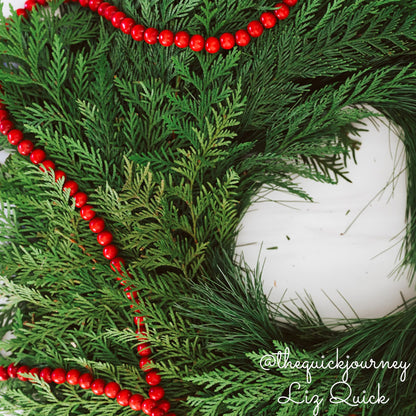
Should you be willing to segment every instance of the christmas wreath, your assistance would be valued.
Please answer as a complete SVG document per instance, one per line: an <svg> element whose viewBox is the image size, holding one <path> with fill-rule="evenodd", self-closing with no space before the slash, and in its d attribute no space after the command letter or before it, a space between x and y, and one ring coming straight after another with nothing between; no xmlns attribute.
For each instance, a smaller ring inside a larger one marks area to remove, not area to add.
<svg viewBox="0 0 416 416"><path fill-rule="evenodd" d="M61 1L29 0L0 25L1 147L11 153L0 169L0 252L2 341L0 414L38 415L111 415L144 413L152 416L175 415L371 415L410 416L416 413L416 304L411 300L386 318L340 322L346 329L328 328L317 313L270 303L262 290L261 273L234 259L235 242L240 220L263 185L309 197L295 182L296 175L334 184L345 173L347 160L355 155L362 118L384 116L401 129L407 157L408 203L403 266L413 270L416 259L415 233L416 117L416 4L410 0L287 0L274 6L267 0L168 0L116 1L112 4L98 0Z"/></svg>

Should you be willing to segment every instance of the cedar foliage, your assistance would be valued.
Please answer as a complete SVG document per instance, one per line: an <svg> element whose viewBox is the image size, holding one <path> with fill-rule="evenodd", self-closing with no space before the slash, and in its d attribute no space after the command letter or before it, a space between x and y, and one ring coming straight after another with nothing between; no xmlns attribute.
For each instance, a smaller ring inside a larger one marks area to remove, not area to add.
<svg viewBox="0 0 416 416"><path fill-rule="evenodd" d="M261 288L261 274L234 262L235 240L241 218L262 186L284 189L310 199L296 184L296 175L333 183L347 176L347 162L354 158L362 118L384 115L402 128L408 163L408 228L404 244L406 266L415 264L415 151L416 71L413 63L416 49L416 6L412 0L300 0L289 18L244 48L212 55L136 42L78 4L52 2L49 8L33 12L28 22L13 16L10 26L0 25L2 98L15 122L86 193L111 230L132 275L131 281L140 291L140 302L166 392L177 415L310 415L311 405L282 405L277 400L292 379L302 378L302 374L260 370L257 362L264 353L288 346L301 361L335 348L360 358L398 359L415 363L415 304L410 302L394 315L373 322L345 322L346 331L339 333L325 326L317 314L287 310L284 305L270 305ZM0 239L0 273L3 278L2 336L12 330L13 338L1 341L0 346L11 353L11 359L28 365L88 369L94 376L116 381L135 392L144 394L145 384L135 349L137 338L131 326L133 311L89 230L60 181L55 182L53 173L44 173L16 152L2 135L0 147L12 153L0 168ZM114 1L115 5L144 26L215 36L245 27L252 18L272 6L267 0ZM2 393L1 406L4 412L29 415L114 415L135 413L107 399L66 385L52 387L36 379L33 384L11 379ZM353 380L358 391L382 383L391 399L389 406L361 406L365 415L408 416L416 411L415 372L402 384L387 372L372 378L357 376ZM311 393L327 396L333 375L323 371L309 388ZM346 415L350 407L329 405L321 409L331 415Z"/></svg>

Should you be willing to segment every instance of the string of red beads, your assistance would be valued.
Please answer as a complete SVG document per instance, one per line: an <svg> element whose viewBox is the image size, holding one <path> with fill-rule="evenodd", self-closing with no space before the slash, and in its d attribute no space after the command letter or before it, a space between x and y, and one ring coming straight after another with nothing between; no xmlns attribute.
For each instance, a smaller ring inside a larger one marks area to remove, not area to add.
<svg viewBox="0 0 416 416"><path fill-rule="evenodd" d="M166 29L160 31L152 27L146 28L142 25L138 24L115 6L103 0L71 0L75 2L78 1L82 7L87 7L96 12L101 16L110 21L114 27L119 29L124 33L131 36L135 41L143 41L150 45L154 45L158 43L166 48L174 45L182 49L188 47L195 52L200 52L204 50L212 54L218 53L221 49L229 50L236 46L244 47L248 45L252 38L257 38L262 35L265 29L270 29L274 27L278 20L284 20L289 16L290 8L296 5L298 0L284 0L278 3L274 7L274 12L263 12L258 20L254 20L248 23L247 28L238 30L235 34L229 33L225 33L218 37L208 37L206 40L202 35L196 34L191 36L187 31L180 31L175 34L170 30ZM36 2L36 0L26 0L29 2Z"/></svg>
<svg viewBox="0 0 416 416"><path fill-rule="evenodd" d="M91 390L94 395L104 395L111 399L115 399L120 406L125 407L129 406L132 410L141 411L150 416L175 416L175 413L168 413L171 407L169 402L164 399L165 392L163 388L159 386L151 387L149 391L149 398L145 399L141 394L133 394L130 390L121 388L119 384L113 381L109 382L99 378L96 380L90 372L81 373L79 369L72 369L68 371L62 368L52 369L48 367L41 369L36 367L32 368L25 365L16 365L12 362L8 367L0 366L0 381L6 381L10 378L16 378L22 381L36 382L36 377L47 383L62 384L67 383L73 386L78 386L82 389L87 390Z"/></svg>
<svg viewBox="0 0 416 416"><path fill-rule="evenodd" d="M103 256L110 261L110 267L122 277L116 277L124 287L123 275L124 277L125 263L124 258L116 257L119 249L112 243L113 237L111 232L105 229L105 222L103 218L97 216L92 205L87 204L88 196L83 192L79 191L79 185L74 181L66 178L66 174L60 170L56 170L54 162L46 159L46 154L43 149L37 148L31 140L25 139L23 132L15 127L5 106L0 99L0 132L7 136L9 143L16 146L21 155L28 156L33 164L38 165L42 171L54 171L55 181L63 180L63 191L69 190L69 195L74 198L75 206L80 209L80 216L89 223L89 227L92 232L97 234L97 243L103 247ZM139 408L139 398L126 390L114 392L118 386L115 382L107 384L105 393L108 397L115 398L121 406L127 406L131 397L133 397L133 410L141 410L145 413L152 416L164 416L166 413L152 396L155 386L159 387L158 392L160 397L162 390L164 396L164 388L157 386L161 383L161 378L157 371L148 367L153 363L148 359L152 353L151 346L146 340L146 330L143 316L134 316L134 323L138 329L136 331L139 343L137 347L138 354L142 357L140 367L146 374L145 379L147 384L151 387L149 391L149 399L143 399L140 403L146 403L145 408ZM89 389L93 380L89 372L79 376L78 370L71 370L66 374L64 369L57 369L51 375L52 381L58 384L66 381L70 384L79 386L84 389ZM134 286L128 286L124 290L129 300L135 301L135 305L131 305L137 314L141 312L137 309L137 291L134 291ZM17 378L26 381L26 377L18 375L18 373L36 372L38 369L30 369L25 366L20 366L17 371ZM0 380L8 378L15 374L14 365L6 373L0 368ZM164 408L171 405L165 399ZM155 403L146 401L152 399Z"/></svg>
<svg viewBox="0 0 416 416"><path fill-rule="evenodd" d="M166 47L175 45L179 48L189 48L197 53L204 50L212 54L217 53L220 49L229 50L237 45L241 47L247 46L253 38L261 36L265 29L272 29L279 20L285 20L289 15L289 8L296 4L298 0L285 0L275 5L274 12L263 12L259 20L254 20L249 23L246 30L240 29L235 34L225 33L218 37L209 37L205 40L202 35L197 34L190 36L185 30L175 34L171 31L166 29L160 32L155 28L145 28L109 3L102 0L78 0L82 7L88 7L111 22L113 26L137 41L143 41L152 45L158 43ZM94 394L104 394L110 398L115 398L121 406L129 406L134 410L141 410L146 414L152 416L175 416L174 413L168 413L171 404L166 400L162 400L164 396L164 389L159 386L161 378L157 371L152 369L152 362L149 358L152 353L150 345L146 340L146 334L142 315L134 317L134 324L138 326L137 337L140 342L136 349L141 357L140 367L146 374L145 378L148 385L152 386L149 390L149 398L145 399L140 395L132 393L128 390L122 390L116 382L105 383L102 379L94 379L90 372L81 374L79 370L73 369L67 372L61 368L52 370L48 368L40 369L10 364L6 369L0 365L0 380L17 377L23 381L32 380L23 374L37 375L46 382L60 384L67 382L72 385L78 385L83 389L91 389ZM88 196L82 192L76 182L66 178L65 172L57 169L53 161L46 159L45 150L35 147L32 141L24 138L23 132L15 127L2 101L0 99L0 132L7 136L9 142L17 147L18 152L23 156L28 156L33 164L38 165L43 172L49 171L54 173L55 181L63 180L63 191L68 190L69 196L73 198L82 218L87 221L92 232L97 234L97 243L103 247L103 256L110 261L110 268L121 276L117 278L124 287L125 283L122 279L126 265L123 258L117 257L118 249L113 243L113 234L105 228L105 219L96 216L93 206L87 204ZM36 9L38 5L46 6L46 0L27 0L24 9L17 9L15 13L25 19L29 17L28 13ZM137 293L132 285L124 289L129 300L133 300L137 303ZM141 313L138 309L134 312ZM133 309L137 305L131 305Z"/></svg>

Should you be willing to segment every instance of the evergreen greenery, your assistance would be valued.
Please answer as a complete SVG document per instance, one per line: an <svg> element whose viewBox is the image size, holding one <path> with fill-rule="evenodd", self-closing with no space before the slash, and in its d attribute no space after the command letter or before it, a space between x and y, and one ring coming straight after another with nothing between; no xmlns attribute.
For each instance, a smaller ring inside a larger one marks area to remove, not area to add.
<svg viewBox="0 0 416 416"><path fill-rule="evenodd" d="M263 185L285 190L310 198L296 183L296 175L333 183L347 176L347 164L354 158L362 118L385 116L402 129L408 165L408 226L404 244L404 265L413 269L416 259L416 153L415 149L416 125L416 4L411 0L299 0L290 17L245 47L212 55L136 42L93 13L61 0L32 13L28 21L13 16L8 27L0 23L2 97L17 127L47 151L48 157L87 193L98 214L105 219L127 263L132 282L140 291L140 303L168 399L177 415L312 415L314 404L280 404L278 399L295 380L314 394L327 398L335 373L322 369L307 387L303 370L264 370L258 365L262 355L288 347L298 360L317 360L321 354L331 355L335 349L358 360L367 359L416 362L416 304L411 301L390 316L378 320L346 322L343 332L325 326L311 304L294 312L283 304L271 305L261 289L261 270L252 271L234 260L235 241L240 220ZM0 136L0 147L12 153L0 170L0 273L3 279L0 335L13 331L12 339L0 341L0 346L12 354L1 363L20 362L27 365L88 369L97 377L118 381L123 387L144 395L146 385L135 348L138 341L130 324L135 314L93 236L59 181L16 153L5 136ZM265 0L117 1L113 4L147 27L215 36L239 29L274 5ZM10 379L4 387L0 404L2 414L49 415L114 415L135 413L110 400L68 385L50 386L36 378L33 384ZM373 391L378 382L390 400L387 405L360 405L363 415L408 416L416 413L416 373L412 365L403 383L394 371L357 372L352 375L354 391ZM342 416L358 409L326 402L319 411Z"/></svg>

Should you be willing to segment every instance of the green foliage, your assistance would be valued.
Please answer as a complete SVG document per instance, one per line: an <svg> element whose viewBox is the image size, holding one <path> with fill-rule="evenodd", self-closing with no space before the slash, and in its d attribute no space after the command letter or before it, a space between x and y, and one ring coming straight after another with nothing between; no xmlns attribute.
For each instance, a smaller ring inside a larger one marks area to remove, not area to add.
<svg viewBox="0 0 416 416"><path fill-rule="evenodd" d="M139 293L139 309L145 320L157 368L163 376L163 385L177 415L308 415L312 406L278 403L291 381L304 380L302 371L264 371L257 365L262 355L287 346L298 360L308 360L335 348L363 359L370 351L378 359L414 361L414 303L407 304L396 314L377 321L344 322L346 330L340 333L324 325L312 305L305 303L305 309L291 310L284 304L271 305L262 290L260 269L253 271L233 257L241 217L264 189L283 189L311 199L296 183L297 176L333 183L348 178L348 164L354 160L363 118L384 115L402 129L408 164L408 227L402 250L412 278L416 261L415 230L415 93L416 9L413 0L300 0L289 18L246 46L212 55L138 42L114 29L110 23L76 4L59 1L32 13L28 22L14 15L8 29L0 23L0 79L4 100L15 124L86 192L98 215L104 218L127 265L126 285L134 284ZM56 182L53 173L44 173L20 156L2 135L0 147L12 152L0 170L0 265L2 305L0 336L13 332L12 339L3 338L0 347L10 352L14 361L33 366L77 368L108 380L115 380L131 391L146 395L143 371L139 371L138 342L131 324L136 308L125 296L86 223L80 217L68 192L62 192L63 180ZM214 36L246 27L248 22L273 6L268 0L115 1L116 6L145 26ZM33 415L109 415L134 414L107 399L68 385L49 386L35 377L34 384L11 380L0 396L1 413ZM373 388L379 381L387 384L392 406L363 406L366 416L407 416L415 413L414 369L407 384L399 383L387 373L353 378L357 389ZM327 398L333 375L322 370L308 387L311 393ZM344 416L352 409L334 405L320 409L329 415Z"/></svg>

